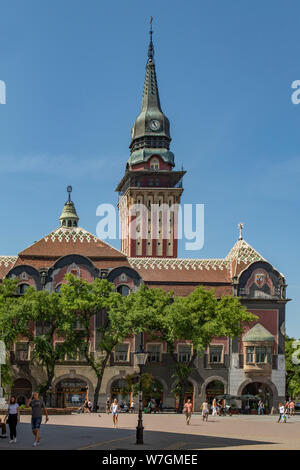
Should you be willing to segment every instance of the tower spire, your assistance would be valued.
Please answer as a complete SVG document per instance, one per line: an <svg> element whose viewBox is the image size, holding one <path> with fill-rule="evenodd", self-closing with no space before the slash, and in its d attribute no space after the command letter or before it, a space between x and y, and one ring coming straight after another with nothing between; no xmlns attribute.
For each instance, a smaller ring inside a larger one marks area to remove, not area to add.
<svg viewBox="0 0 300 470"><path fill-rule="evenodd" d="M151 15L150 20L150 30L149 32L150 36L150 40L148 50L148 63L154 62L154 48L152 40L153 31L152 28L152 24L153 18Z"/></svg>
<svg viewBox="0 0 300 470"><path fill-rule="evenodd" d="M170 150L170 144L171 140L170 131L170 124L168 118L163 112L161 108L154 58L154 47L152 39L153 33L152 24L153 18L151 15L150 22L150 39L148 49L148 57L146 65L146 70L140 115L138 115L132 128L130 148L131 154L128 161L129 166L142 163L146 164L153 154L158 155L168 165L174 168L174 155Z"/></svg>

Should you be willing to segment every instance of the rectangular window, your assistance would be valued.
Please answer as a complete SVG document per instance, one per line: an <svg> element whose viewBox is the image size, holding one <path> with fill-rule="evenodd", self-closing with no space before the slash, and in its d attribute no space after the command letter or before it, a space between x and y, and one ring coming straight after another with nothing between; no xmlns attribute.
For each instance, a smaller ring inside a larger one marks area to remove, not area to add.
<svg viewBox="0 0 300 470"><path fill-rule="evenodd" d="M39 336L48 334L50 331L51 326L50 322L38 321L36 323L36 336Z"/></svg>
<svg viewBox="0 0 300 470"><path fill-rule="evenodd" d="M159 344L147 344L148 360L150 362L160 362L161 360L161 345Z"/></svg>
<svg viewBox="0 0 300 470"><path fill-rule="evenodd" d="M221 346L210 346L209 349L209 362L212 363L219 363L223 362L222 357L223 350L223 346L219 345Z"/></svg>
<svg viewBox="0 0 300 470"><path fill-rule="evenodd" d="M129 346L128 342L127 344L123 343L124 344L121 344L116 347L115 356L115 361L118 362L128 362L128 358Z"/></svg>
<svg viewBox="0 0 300 470"><path fill-rule="evenodd" d="M29 347L29 343L27 342L18 342L20 343L16 343L16 360L21 361L27 361L28 359Z"/></svg>
<svg viewBox="0 0 300 470"><path fill-rule="evenodd" d="M79 319L76 319L73 325L73 328L77 330L81 330L84 329L84 325L81 323Z"/></svg>
<svg viewBox="0 0 300 470"><path fill-rule="evenodd" d="M272 350L272 348L270 347L256 347L256 363L267 363L271 364Z"/></svg>
<svg viewBox="0 0 300 470"><path fill-rule="evenodd" d="M187 363L190 361L191 355L191 345L187 344L180 344L182 345L178 345L178 361L180 362Z"/></svg>
<svg viewBox="0 0 300 470"><path fill-rule="evenodd" d="M83 346L76 351L77 352L67 353L66 359L69 361L86 361L86 359L84 353Z"/></svg>
<svg viewBox="0 0 300 470"><path fill-rule="evenodd" d="M248 346L246 349L246 363L254 363L254 350L255 348L251 346Z"/></svg>

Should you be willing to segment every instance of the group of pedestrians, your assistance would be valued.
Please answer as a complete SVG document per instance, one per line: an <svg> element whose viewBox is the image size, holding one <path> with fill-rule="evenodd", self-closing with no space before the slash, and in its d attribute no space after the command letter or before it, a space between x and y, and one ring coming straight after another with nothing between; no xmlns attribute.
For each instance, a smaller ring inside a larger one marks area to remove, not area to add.
<svg viewBox="0 0 300 470"><path fill-rule="evenodd" d="M40 428L41 426L43 413L46 415L45 423L49 421L48 413L43 400L39 398L39 394L35 392L30 399L27 404L31 409L31 427L34 438L33 447L39 446L40 442ZM10 439L9 443L13 444L17 443L17 426L20 421L20 409L15 396L12 396L10 399L6 416L4 418L4 422L0 422L2 433L1 438L6 437L6 424L8 424L10 433Z"/></svg>
<svg viewBox="0 0 300 470"><path fill-rule="evenodd" d="M186 424L189 425L191 420L192 412L193 408L193 404L191 399L188 399L186 403L184 405L183 411L185 415L186 419ZM202 403L201 408L202 416L202 420L207 422L208 421L209 409L209 405L207 401L206 400Z"/></svg>
<svg viewBox="0 0 300 470"><path fill-rule="evenodd" d="M279 418L277 422L282 422L286 423L288 418L295 415L295 402L292 400L288 400L285 404L281 403L279 405Z"/></svg>

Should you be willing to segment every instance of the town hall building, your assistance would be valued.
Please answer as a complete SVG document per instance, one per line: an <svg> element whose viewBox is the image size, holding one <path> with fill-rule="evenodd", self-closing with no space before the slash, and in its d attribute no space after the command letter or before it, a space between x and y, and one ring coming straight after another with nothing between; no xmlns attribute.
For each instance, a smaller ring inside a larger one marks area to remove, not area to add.
<svg viewBox="0 0 300 470"><path fill-rule="evenodd" d="M141 284L174 292L177 296L186 296L198 286L213 290L218 298L228 294L240 297L243 305L259 318L245 328L241 339L215 338L204 354L197 357L189 381L188 397L192 398L196 411L204 399L225 393L234 395L249 394L261 396L270 408L285 399L285 359L284 352L285 326L286 284L285 277L243 239L241 223L238 240L222 259L182 259L177 257L177 215L175 210L170 217L170 229L167 237L163 237L162 220L158 220L157 235L153 238L151 230L151 208L153 204L171 206L180 204L185 171L174 170L175 158L170 148L170 121L161 109L157 81L151 30L141 110L132 128L129 159L126 163L124 174L116 189L119 194L118 208L121 220L121 246L119 251L79 226L79 217L70 195L63 208L57 228L15 256L0 256L0 278L18 278L18 292L21 296L29 286L58 293L66 274L70 273L90 281L96 278L105 278L114 284L117 291L124 296L138 289ZM51 406L66 407L81 403L87 395L92 399L97 379L82 357L67 357L57 366L49 400ZM126 340L116 349L104 374L99 403L103 407L107 396L126 400L121 394L125 376L137 371L133 353L138 349L139 337ZM178 404L173 391L175 385L172 370L172 361L163 342L154 341L145 334L143 347L150 353L145 370L155 378L163 406L173 408ZM17 396L19 403L23 403L45 378L44 370L30 362L31 347L28 342L20 340L15 343L10 353L14 381L12 392ZM149 212L147 234L143 236L143 227L138 227L142 236L132 237L130 229L130 207L136 204L143 204ZM192 347L183 339L177 343L178 360L188 363ZM97 318L95 318L91 346L94 355L101 354L97 342ZM35 335L43 334L43 324L35 323Z"/></svg>

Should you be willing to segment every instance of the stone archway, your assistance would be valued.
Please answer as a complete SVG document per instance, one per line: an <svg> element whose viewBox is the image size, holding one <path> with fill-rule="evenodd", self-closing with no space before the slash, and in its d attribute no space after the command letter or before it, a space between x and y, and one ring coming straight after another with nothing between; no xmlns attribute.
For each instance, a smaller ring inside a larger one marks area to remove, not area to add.
<svg viewBox="0 0 300 470"><path fill-rule="evenodd" d="M207 401L211 404L214 398L220 395L224 395L225 391L225 383L219 379L209 380L205 388L205 397Z"/></svg>
<svg viewBox="0 0 300 470"><path fill-rule="evenodd" d="M22 377L23 378L18 378L14 380L11 392L11 396L15 396L18 404L21 405L25 405L32 395L33 389L32 383L28 378Z"/></svg>
<svg viewBox="0 0 300 470"><path fill-rule="evenodd" d="M189 387L185 394L184 402L188 399L192 399L193 407L194 411L198 410L200 405L199 404L199 395L198 384L196 380L191 377L188 378ZM178 397L173 395L174 399L175 409L177 409L178 405ZM177 381L176 380L172 382L171 390L174 390L176 386Z"/></svg>
<svg viewBox="0 0 300 470"><path fill-rule="evenodd" d="M258 377L251 379L250 378L246 380L239 386L238 391L239 396L243 395L248 394L256 396L260 398L264 401L266 409L268 409L271 413L272 407L277 408L278 404L278 392L276 386L269 380L264 377ZM250 409L251 407L251 401L250 403Z"/></svg>
<svg viewBox="0 0 300 470"><path fill-rule="evenodd" d="M91 381L87 377L80 374L76 374L64 374L55 378L55 379L52 383L51 390L52 388L52 395L51 406L62 407L66 404L66 398L71 400L71 398L64 395L58 396L57 389L58 385L60 385L60 382L67 381L76 381L87 384L87 389L85 394L84 394L86 398L89 398L93 403L94 393L94 387ZM79 402L82 397L80 397L84 392L80 390L80 393L76 393L76 390L71 390L70 393L74 393L75 395L79 395ZM67 393L67 390L60 390L59 394L63 393ZM77 386L78 390L80 388L84 388L83 386L81 387ZM74 406L78 406L76 402L74 402ZM69 387L71 389L75 387ZM64 387L65 389L68 387Z"/></svg>
<svg viewBox="0 0 300 470"><path fill-rule="evenodd" d="M202 400L206 399L206 391L207 387L211 382L216 381L217 381L222 383L224 387L224 391L226 391L227 385L227 381L222 377L213 375L209 377L205 379L206 380L202 383L201 390L200 400Z"/></svg>

